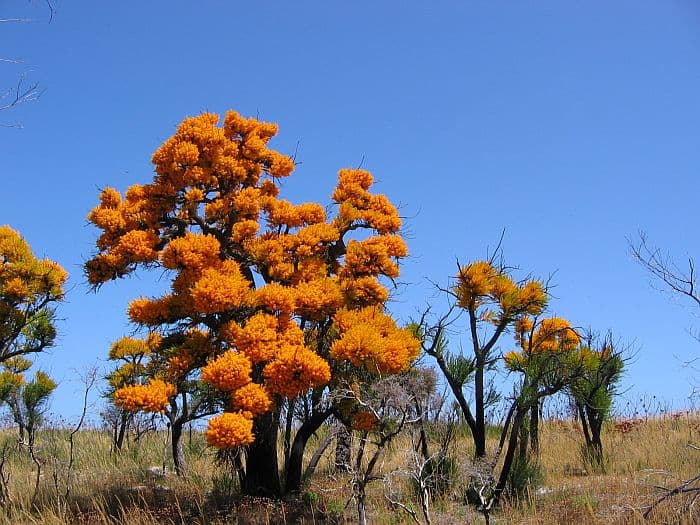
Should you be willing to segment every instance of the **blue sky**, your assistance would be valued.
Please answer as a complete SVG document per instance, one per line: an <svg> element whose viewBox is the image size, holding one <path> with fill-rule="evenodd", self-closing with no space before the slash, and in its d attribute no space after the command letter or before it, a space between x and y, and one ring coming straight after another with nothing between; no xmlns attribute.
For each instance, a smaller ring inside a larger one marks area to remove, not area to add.
<svg viewBox="0 0 700 525"><path fill-rule="evenodd" d="M91 255L98 232L84 220L104 185L121 189L151 179L150 155L185 116L230 109L280 123L280 133L272 145L282 152L296 153L300 165L281 190L289 200L328 202L339 168L361 165L374 173L379 190L401 205L411 256L402 267L402 286L391 311L405 321L433 300L431 280L445 284L460 262L484 257L505 228L503 248L507 262L522 269L521 275L554 276L552 311L577 325L612 331L639 350L626 375L627 400L653 394L676 407L686 406L694 377L680 362L699 356L700 346L687 331L700 328L696 310L651 286L649 277L629 257L626 238L644 229L652 241L681 260L698 254L698 170L700 163L700 7L694 0L595 2L394 1L318 2L97 2L57 0L51 24L44 3L10 0L0 3L0 18L29 17L30 23L0 23L2 57L24 59L22 65L0 64L0 86L10 86L23 71L47 88L40 100L0 115L1 124L21 123L23 128L0 127L0 151L3 159L0 222L21 231L37 253L58 260L72 274L67 302L60 307L59 344L39 363L62 382L52 404L53 412L70 418L79 411L75 371L104 358L110 342L131 330L124 312L129 299L159 288L156 275L146 275L106 285L96 295L87 291L80 264Z"/></svg>

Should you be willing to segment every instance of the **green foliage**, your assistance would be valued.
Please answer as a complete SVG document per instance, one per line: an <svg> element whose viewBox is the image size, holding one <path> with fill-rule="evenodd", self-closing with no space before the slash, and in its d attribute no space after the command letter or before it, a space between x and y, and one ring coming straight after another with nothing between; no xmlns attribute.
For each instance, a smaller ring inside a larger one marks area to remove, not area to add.
<svg viewBox="0 0 700 525"><path fill-rule="evenodd" d="M49 397L57 385L48 375L41 371L37 371L33 380L27 383L22 390L21 396L26 410L28 414L37 414L45 407Z"/></svg>
<svg viewBox="0 0 700 525"><path fill-rule="evenodd" d="M522 500L535 490L542 485L544 478L540 464L537 460L526 454L517 456L512 465L508 478L507 489L509 494L516 500Z"/></svg>
<svg viewBox="0 0 700 525"><path fill-rule="evenodd" d="M305 505L310 506L314 506L318 504L319 500L319 496L316 492L310 491L305 491L302 495L302 500Z"/></svg>
<svg viewBox="0 0 700 525"><path fill-rule="evenodd" d="M474 358L467 358L459 354L453 354L445 351L444 356L447 367L453 381L458 385L462 387L469 381L476 369Z"/></svg>

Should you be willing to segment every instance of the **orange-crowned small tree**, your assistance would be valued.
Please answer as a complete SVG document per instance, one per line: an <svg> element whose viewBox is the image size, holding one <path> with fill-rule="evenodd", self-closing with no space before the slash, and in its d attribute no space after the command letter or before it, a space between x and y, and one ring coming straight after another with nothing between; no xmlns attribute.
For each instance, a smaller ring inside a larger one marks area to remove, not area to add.
<svg viewBox="0 0 700 525"><path fill-rule="evenodd" d="M244 494L279 497L283 492L277 460L277 437L282 417L294 417L294 410L281 411L284 402L301 396L310 401L292 443L285 467L284 491L300 490L303 453L308 439L335 410L325 394L335 374L352 375L354 369L385 375L405 370L417 355L420 345L410 331L398 327L384 309L390 293L383 282L399 275L398 262L408 251L399 231L401 223L397 210L384 195L372 193L373 176L365 170L341 169L332 197L336 211L331 219L322 205L314 203L293 204L279 197L279 181L293 173L293 159L267 147L269 141L277 132L277 125L244 118L231 110L220 127L217 115L207 114L185 119L176 132L154 153L155 176L150 184L131 186L124 195L109 187L102 191L99 204L87 218L103 231L97 242L97 253L84 265L88 280L95 286L128 275L139 267L164 272L171 277L171 291L162 297L135 299L128 308L131 321L166 338L198 332L199 344L179 346L175 354L166 354L147 383L129 386L115 392L115 402L129 409L162 411L179 391L172 374L196 374L225 399L221 413L209 421L207 440L213 446L244 451L245 461L239 470Z"/></svg>

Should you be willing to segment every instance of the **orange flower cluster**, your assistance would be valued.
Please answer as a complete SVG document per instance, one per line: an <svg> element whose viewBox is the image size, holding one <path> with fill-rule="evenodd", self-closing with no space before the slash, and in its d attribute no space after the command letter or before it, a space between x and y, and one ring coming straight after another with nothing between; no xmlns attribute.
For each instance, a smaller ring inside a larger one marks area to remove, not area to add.
<svg viewBox="0 0 700 525"><path fill-rule="evenodd" d="M131 411L135 411L162 412L168 404L170 398L176 394L177 390L175 386L158 379L151 379L147 385L130 385L117 390L114 397L116 405Z"/></svg>
<svg viewBox="0 0 700 525"><path fill-rule="evenodd" d="M173 239L163 251L161 258L164 267L170 269L175 269L184 268L198 270L217 265L220 261L220 245L216 238L210 235L203 235L187 232L184 237Z"/></svg>
<svg viewBox="0 0 700 525"><path fill-rule="evenodd" d="M575 349L580 343L580 337L576 331L572 328L568 321L562 318L554 317L542 320L533 336L529 346L532 352L550 352L554 351L565 352Z"/></svg>
<svg viewBox="0 0 700 525"><path fill-rule="evenodd" d="M300 283L296 287L296 311L298 315L312 319L322 319L330 316L336 311L344 305L344 297L337 279L324 277Z"/></svg>
<svg viewBox="0 0 700 525"><path fill-rule="evenodd" d="M253 424L252 420L239 412L226 412L209 420L208 424L208 428L205 434L208 444L223 449L233 448L250 444L254 441L254 436L252 430Z"/></svg>
<svg viewBox="0 0 700 525"><path fill-rule="evenodd" d="M109 358L114 360L123 359L130 357L147 355L151 352L151 348L146 340L127 337L123 337L111 345L109 353Z"/></svg>
<svg viewBox="0 0 700 525"><path fill-rule="evenodd" d="M128 314L131 321L137 324L153 327L160 325L174 322L187 315L187 312L191 310L189 298L172 294L155 299L141 298L133 300L128 307Z"/></svg>
<svg viewBox="0 0 700 525"><path fill-rule="evenodd" d="M399 270L397 265L391 258L405 257L407 253L407 248L401 237L394 235L389 236L375 237L362 241L351 240L348 244L344 267L341 276L357 277L369 275L375 276L381 274L394 278L399 276Z"/></svg>
<svg viewBox="0 0 700 525"><path fill-rule="evenodd" d="M211 361L202 368L201 376L203 381L209 383L216 388L220 390L231 392L251 382L252 367L251 362L245 355L229 350L225 353Z"/></svg>
<svg viewBox="0 0 700 525"><path fill-rule="evenodd" d="M265 388L258 384L252 382L241 387L234 392L231 397L232 404L238 409L242 411L248 412L254 415L258 415L267 412L273 404Z"/></svg>
<svg viewBox="0 0 700 525"><path fill-rule="evenodd" d="M370 307L360 310L340 310L334 317L335 325L339 332L340 336L333 344L331 348L331 356L337 360L347 360L356 366L362 367L371 372L384 373L397 373L406 369L418 355L420 350L420 343L409 330L397 327L391 317L374 307Z"/></svg>
<svg viewBox="0 0 700 525"><path fill-rule="evenodd" d="M10 311L19 308L18 315L24 315L22 305L31 309L33 305L46 301L50 302L63 300L63 287L69 275L56 263L47 259L37 259L33 254L29 246L19 233L6 225L0 227L0 305L8 310L1 312L3 316L11 317Z"/></svg>
<svg viewBox="0 0 700 525"><path fill-rule="evenodd" d="M263 372L268 389L272 392L289 398L293 398L311 388L325 384L331 379L331 372L329 364L314 352L303 346L287 344L278 349L275 359L265 366Z"/></svg>
<svg viewBox="0 0 700 525"><path fill-rule="evenodd" d="M167 360L165 368L166 376L175 380L180 379L199 367L207 358L215 353L216 349L212 343L209 334L201 330L191 329L184 334L184 340L180 342L174 347L173 352Z"/></svg>
<svg viewBox="0 0 700 525"><path fill-rule="evenodd" d="M376 277L364 276L343 281L342 288L345 294L348 305L352 305L360 308L364 307L381 306L388 300L389 294L388 290L380 283Z"/></svg>
<svg viewBox="0 0 700 525"><path fill-rule="evenodd" d="M581 342L580 337L567 320L557 317L545 318L535 325L530 317L524 316L515 323L515 340L520 347L520 351L512 351L505 354L504 359L506 367L511 370L524 371L532 361L546 355L550 356L554 353L571 355L579 346ZM579 350L579 355L583 356L586 350Z"/></svg>
<svg viewBox="0 0 700 525"><path fill-rule="evenodd" d="M167 362L167 370L170 375L175 378L182 377L189 373L195 363L195 357L186 351L181 350L177 354L170 357Z"/></svg>
<svg viewBox="0 0 700 525"><path fill-rule="evenodd" d="M249 318L244 327L240 327L237 323L232 322L225 326L221 335L228 341L233 342L238 351L246 355L253 364L269 360L273 357L276 351L278 340L278 335L277 328L278 324L276 316L260 312Z"/></svg>
<svg viewBox="0 0 700 525"><path fill-rule="evenodd" d="M487 302L497 304L501 314L494 317L495 321L499 322L503 317L511 319L524 314L535 316L541 314L547 303L547 295L541 283L535 280L530 280L523 283L517 283L501 269L486 261L476 261L460 269L455 290L458 300L458 305L463 308L475 310Z"/></svg>
<svg viewBox="0 0 700 525"><path fill-rule="evenodd" d="M275 283L269 283L255 291L254 296L254 301L255 305L263 307L267 312L281 314L287 316L291 315L295 307L296 294L294 288Z"/></svg>
<svg viewBox="0 0 700 525"><path fill-rule="evenodd" d="M219 268L211 267L204 270L201 276L190 289L194 307L197 311L207 314L231 310L250 303L251 295L250 282L244 278L240 271L239 266L236 262L229 260L222 262Z"/></svg>
<svg viewBox="0 0 700 525"><path fill-rule="evenodd" d="M340 204L339 215L334 223L343 231L354 224L363 223L374 229L381 235L397 232L401 226L401 221L395 208L384 195L373 195L368 191L373 182L373 177L368 171L356 169L344 169L339 171L339 183L331 198Z"/></svg>

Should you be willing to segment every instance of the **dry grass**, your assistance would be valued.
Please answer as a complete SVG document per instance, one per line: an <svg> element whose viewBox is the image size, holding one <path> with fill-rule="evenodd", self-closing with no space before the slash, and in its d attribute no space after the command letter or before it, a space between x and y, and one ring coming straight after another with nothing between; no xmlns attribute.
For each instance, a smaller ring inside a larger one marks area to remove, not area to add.
<svg viewBox="0 0 700 525"><path fill-rule="evenodd" d="M330 456L323 461L300 502L277 502L235 498L235 487L215 467L213 451L205 447L200 433L184 438L190 469L188 478L176 478L167 467L165 476L152 471L162 467L167 451L164 433L150 434L118 454L111 452L109 435L90 429L77 434L75 462L70 481L68 475L68 433L54 430L41 433L36 447L43 462L39 494L32 506L36 469L24 450L9 452L3 469L9 476L10 501L0 508L0 523L23 524L104 524L251 524L302 523L306 524L355 523L353 502L349 502L351 476L334 474ZM687 445L700 442L700 416L691 414L678 417L653 418L626 426L610 424L605 435L607 462L605 474L587 472L579 452L583 437L572 422L550 422L543 425L541 438L543 485L518 502L505 502L492 516L492 523L534 524L545 525L564 523L608 524L667 523L691 524L700 522L699 513L678 514L685 500L678 496L659 506L647 521L641 515L662 493L656 486L671 487L700 473L700 452ZM450 493L433 503L432 514L434 524L484 523L475 509L464 504L461 492L465 480L458 476ZM368 506L371 523L385 524L413 523L408 514L387 504L383 482L370 485ZM401 470L407 462L407 452L411 447L408 437L399 437L387 451L381 466L383 473ZM450 452L461 465L468 465L471 454L468 436L460 436ZM396 482L405 503L419 509L407 480ZM12 430L0 431L0 445L16 441Z"/></svg>

